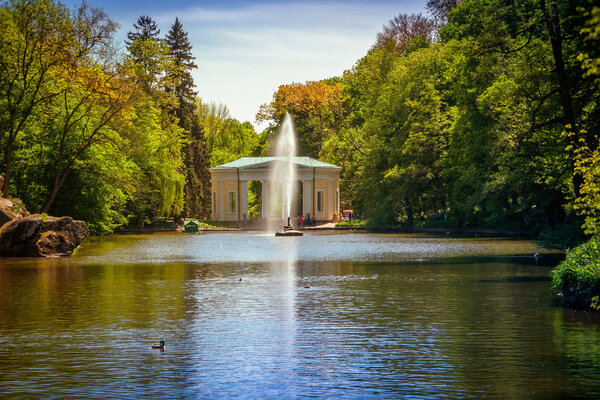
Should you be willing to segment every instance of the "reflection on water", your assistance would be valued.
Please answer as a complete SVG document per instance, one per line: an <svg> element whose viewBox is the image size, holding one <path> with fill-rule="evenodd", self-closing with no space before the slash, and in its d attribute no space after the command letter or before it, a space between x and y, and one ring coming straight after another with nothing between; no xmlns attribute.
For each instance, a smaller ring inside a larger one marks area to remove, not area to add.
<svg viewBox="0 0 600 400"><path fill-rule="evenodd" d="M564 310L551 302L548 273L557 260L547 255L535 263L532 243L506 240L422 238L399 235L310 235L298 238L283 238L239 233L187 235L117 236L88 242L72 259L21 260L5 258L0 266L0 393L6 397L45 398L146 398L225 397L270 398L320 397L341 398L590 398L599 397L600 323L594 315ZM149 344L164 339L168 350L163 353L147 349Z"/></svg>

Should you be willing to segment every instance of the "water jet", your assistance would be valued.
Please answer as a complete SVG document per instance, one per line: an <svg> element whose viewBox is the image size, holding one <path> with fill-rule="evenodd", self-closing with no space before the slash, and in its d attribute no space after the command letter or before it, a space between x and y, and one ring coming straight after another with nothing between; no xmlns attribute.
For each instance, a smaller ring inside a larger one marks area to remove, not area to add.
<svg viewBox="0 0 600 400"><path fill-rule="evenodd" d="M272 201L281 201L282 211L281 220L287 219L287 224L275 232L275 236L303 236L302 232L294 229L291 223L291 219L292 203L296 196L297 166L294 161L296 156L296 146L295 129L293 121L290 115L287 112L282 123L276 144L275 151L276 161L272 172L273 190L280 196L274 195L271 196Z"/></svg>

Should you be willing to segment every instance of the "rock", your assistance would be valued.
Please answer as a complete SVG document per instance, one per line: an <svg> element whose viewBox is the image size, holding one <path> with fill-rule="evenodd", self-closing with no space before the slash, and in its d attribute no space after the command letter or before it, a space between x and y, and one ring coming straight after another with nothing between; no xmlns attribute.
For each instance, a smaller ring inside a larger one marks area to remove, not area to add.
<svg viewBox="0 0 600 400"><path fill-rule="evenodd" d="M15 217L13 213L2 208L0 208L0 227L14 219L15 219Z"/></svg>
<svg viewBox="0 0 600 400"><path fill-rule="evenodd" d="M18 198L17 198L12 199L14 213L15 211L18 216L19 217L25 217L31 215L27 210L23 202Z"/></svg>
<svg viewBox="0 0 600 400"><path fill-rule="evenodd" d="M26 209L23 203L18 199L9 199L0 197L0 227L12 220L25 217L31 215Z"/></svg>
<svg viewBox="0 0 600 400"><path fill-rule="evenodd" d="M44 218L39 213L26 217L15 219L0 227L0 255L7 256L66 256L71 254L81 243L88 233L88 229L84 221L76 221L69 217L48 217Z"/></svg>

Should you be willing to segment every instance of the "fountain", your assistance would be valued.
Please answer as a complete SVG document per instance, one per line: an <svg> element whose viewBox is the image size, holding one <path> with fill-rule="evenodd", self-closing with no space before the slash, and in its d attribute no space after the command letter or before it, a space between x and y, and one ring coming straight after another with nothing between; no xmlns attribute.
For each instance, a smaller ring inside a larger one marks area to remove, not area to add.
<svg viewBox="0 0 600 400"><path fill-rule="evenodd" d="M291 221L292 203L296 197L297 177L295 160L296 154L296 148L295 129L293 121L290 115L286 112L277 140L275 150L275 155L276 159L271 178L272 184L272 195L269 197L276 202L280 202L282 210L281 220L285 221L287 217L287 225L284 225L282 229L276 231L276 236L302 236L303 233L293 228Z"/></svg>
<svg viewBox="0 0 600 400"><path fill-rule="evenodd" d="M292 226L290 221L291 217L288 217L288 220L287 225L284 225L281 230L276 231L275 236L303 236L303 232L294 229L294 227Z"/></svg>

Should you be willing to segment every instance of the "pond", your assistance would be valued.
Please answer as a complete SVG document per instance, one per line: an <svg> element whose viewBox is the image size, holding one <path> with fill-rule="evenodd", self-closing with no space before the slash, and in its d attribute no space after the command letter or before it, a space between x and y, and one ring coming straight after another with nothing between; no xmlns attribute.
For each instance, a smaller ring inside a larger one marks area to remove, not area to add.
<svg viewBox="0 0 600 400"><path fill-rule="evenodd" d="M122 235L90 239L69 259L0 259L0 393L9 398L336 398L514 398L600 398L600 319L594 314L563 309L550 293L549 271L560 259L547 253L536 260L534 243L518 240L348 233L310 233L302 237L279 238L258 232ZM150 344L165 340L166 351L151 350Z"/></svg>

